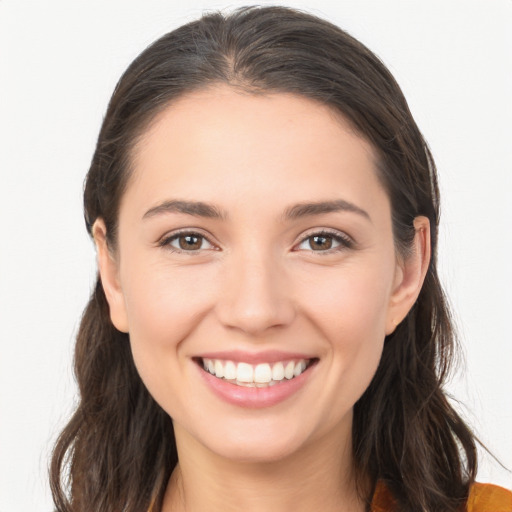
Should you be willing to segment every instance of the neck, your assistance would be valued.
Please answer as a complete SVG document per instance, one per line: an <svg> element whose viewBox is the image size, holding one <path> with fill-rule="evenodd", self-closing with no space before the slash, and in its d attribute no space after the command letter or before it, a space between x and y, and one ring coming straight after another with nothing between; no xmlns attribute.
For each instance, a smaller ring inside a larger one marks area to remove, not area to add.
<svg viewBox="0 0 512 512"><path fill-rule="evenodd" d="M162 512L200 512L206 510L210 512L254 512L264 510L268 512L309 512L316 509L325 512L363 512L366 508L357 495L352 470L352 451L349 435L343 443L334 443L329 439L321 440L294 454L276 461L268 462L246 462L227 460L187 440L187 457L180 457L180 462L171 477L166 493ZM182 441L187 434L176 429ZM178 442L178 453L182 442Z"/></svg>

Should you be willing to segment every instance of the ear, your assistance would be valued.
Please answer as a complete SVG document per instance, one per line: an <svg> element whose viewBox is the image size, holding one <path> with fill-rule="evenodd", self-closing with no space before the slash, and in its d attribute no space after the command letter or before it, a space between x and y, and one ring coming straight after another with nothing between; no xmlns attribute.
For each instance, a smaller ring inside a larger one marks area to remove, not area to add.
<svg viewBox="0 0 512 512"><path fill-rule="evenodd" d="M419 216L414 221L415 235L411 252L407 256L397 263L394 286L389 305L386 327L386 335L391 334L399 323L404 319L416 301L420 292L429 266L431 254L430 235L430 223L427 217Z"/></svg>
<svg viewBox="0 0 512 512"><path fill-rule="evenodd" d="M103 219L97 219L93 225L92 232L97 250L98 267L102 284L109 307L111 320L114 325L119 331L128 333L128 325L125 302L123 293L119 279L119 274L118 263L109 246L108 248L106 227Z"/></svg>

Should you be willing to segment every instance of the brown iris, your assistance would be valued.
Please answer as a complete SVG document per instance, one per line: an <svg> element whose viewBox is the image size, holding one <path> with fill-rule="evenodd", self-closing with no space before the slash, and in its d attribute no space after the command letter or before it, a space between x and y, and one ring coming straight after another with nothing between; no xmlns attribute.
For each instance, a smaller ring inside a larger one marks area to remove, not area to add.
<svg viewBox="0 0 512 512"><path fill-rule="evenodd" d="M332 246L332 237L328 236L319 235L315 235L315 236L310 237L310 247L314 250L327 250L331 248Z"/></svg>
<svg viewBox="0 0 512 512"><path fill-rule="evenodd" d="M200 250L202 243L202 237L195 235L183 235L179 237L179 245L181 249L186 250Z"/></svg>

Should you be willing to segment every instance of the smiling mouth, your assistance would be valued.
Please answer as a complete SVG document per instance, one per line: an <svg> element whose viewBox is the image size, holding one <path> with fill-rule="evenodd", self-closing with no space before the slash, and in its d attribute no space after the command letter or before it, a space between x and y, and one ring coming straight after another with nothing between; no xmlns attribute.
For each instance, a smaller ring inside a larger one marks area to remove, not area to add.
<svg viewBox="0 0 512 512"><path fill-rule="evenodd" d="M217 378L238 386L263 388L278 385L294 379L306 371L314 364L318 361L318 358L281 361L273 363L260 363L255 365L243 362L236 362L227 360L204 358L195 358L196 363L205 371Z"/></svg>

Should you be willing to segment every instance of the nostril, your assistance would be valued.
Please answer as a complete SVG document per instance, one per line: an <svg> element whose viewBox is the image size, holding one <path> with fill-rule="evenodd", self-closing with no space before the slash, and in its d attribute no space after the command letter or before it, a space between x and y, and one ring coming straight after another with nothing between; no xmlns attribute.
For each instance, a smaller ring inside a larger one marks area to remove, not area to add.
<svg viewBox="0 0 512 512"><path fill-rule="evenodd" d="M226 305L218 304L218 317L220 321L225 327L239 330L247 334L256 335L264 332L269 329L285 327L290 325L295 317L295 312L293 306L285 301L287 299L277 299L266 302L262 300L258 303L254 297L248 300L238 300L232 305Z"/></svg>

